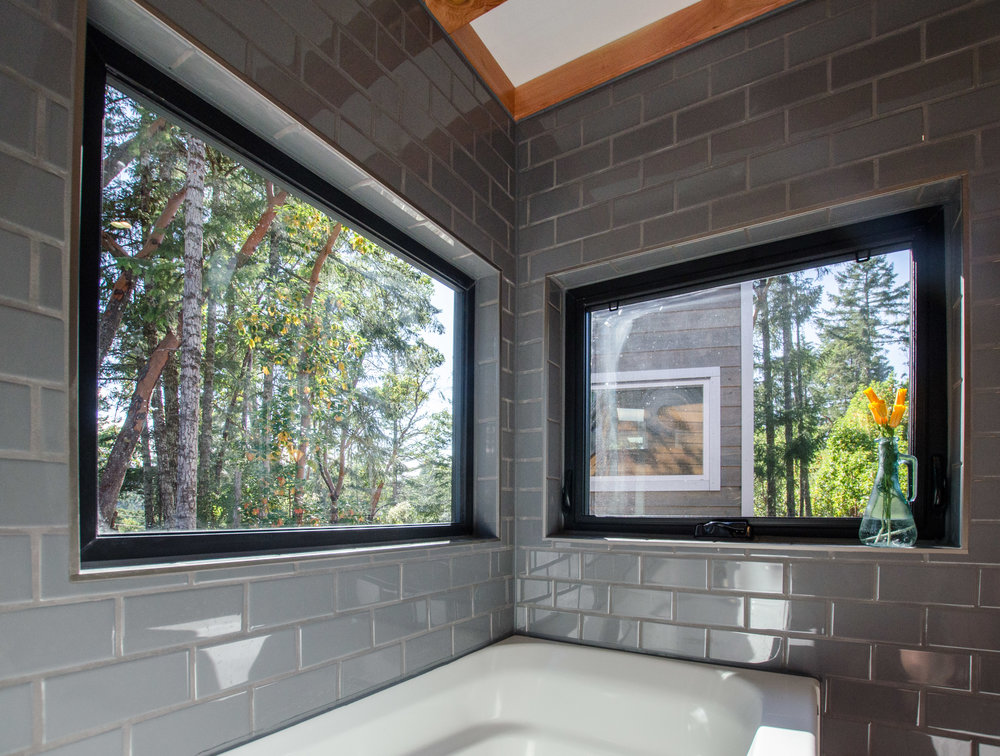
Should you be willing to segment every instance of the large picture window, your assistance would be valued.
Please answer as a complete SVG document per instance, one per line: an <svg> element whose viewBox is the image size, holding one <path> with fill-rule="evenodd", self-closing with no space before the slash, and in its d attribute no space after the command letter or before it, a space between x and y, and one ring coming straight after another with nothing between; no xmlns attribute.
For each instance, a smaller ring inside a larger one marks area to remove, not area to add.
<svg viewBox="0 0 1000 756"><path fill-rule="evenodd" d="M566 291L566 489L563 497L567 531L680 535L735 533L767 536L857 539L858 526L875 479L879 429L869 418L867 389L883 396L909 395L909 409L895 428L900 450L919 457L919 479L902 483L920 494L914 504L920 535L929 543L944 536L949 462L956 414L949 397L949 378L958 345L949 345L952 293L941 209L933 208L667 267L654 271ZM737 527L704 527L711 521L737 521Z"/></svg>
<svg viewBox="0 0 1000 756"><path fill-rule="evenodd" d="M407 540L470 532L467 456L471 282L466 276L228 118L93 30L88 59L85 177L80 280L81 540L83 563L318 548L347 543Z"/></svg>

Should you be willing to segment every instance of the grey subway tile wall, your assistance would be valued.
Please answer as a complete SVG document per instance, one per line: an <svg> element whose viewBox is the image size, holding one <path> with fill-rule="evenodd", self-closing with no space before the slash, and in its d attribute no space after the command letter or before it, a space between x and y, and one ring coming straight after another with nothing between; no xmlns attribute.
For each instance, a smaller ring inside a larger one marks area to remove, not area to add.
<svg viewBox="0 0 1000 756"><path fill-rule="evenodd" d="M0 753L150 754L212 752L512 634L513 630L513 550L514 126L415 0L264 2L97 2L0 0L0 171L8 182L0 197L0 571ZM482 259L476 294L482 348L476 355L476 421L489 449L476 454L477 519L482 532L496 538L401 550L393 548L267 564L259 562L126 576L71 579L73 498L69 470L70 398L76 367L69 362L76 166L83 38L87 8L94 13L114 8L151 13L182 33L199 50L384 184Z"/></svg>
<svg viewBox="0 0 1000 756"><path fill-rule="evenodd" d="M995 411L1000 388L1000 115L1000 3L995 0L860 0L804 0L604 86L584 98L557 106L518 123L518 286L517 355L517 403L541 408L519 416L515 436L546 435L548 441L516 462L518 626L523 632L613 647L634 644L629 629L638 621L638 650L813 675L822 682L822 752L830 756L903 753L996 754L1000 748L1000 588L1000 506L1000 415ZM941 180L958 179L964 187L967 328L966 413L971 430L966 451L963 551L887 555L869 551L566 539L557 536L563 457L560 289L932 203L956 186Z"/></svg>

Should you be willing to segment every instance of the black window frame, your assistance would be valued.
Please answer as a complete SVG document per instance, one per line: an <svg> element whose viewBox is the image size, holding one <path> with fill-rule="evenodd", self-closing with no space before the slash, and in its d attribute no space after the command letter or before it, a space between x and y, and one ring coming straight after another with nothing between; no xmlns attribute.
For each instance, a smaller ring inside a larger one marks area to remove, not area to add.
<svg viewBox="0 0 1000 756"><path fill-rule="evenodd" d="M714 521L748 523L750 540L801 541L856 543L861 518L675 517L609 517L587 514L588 488L590 338L588 313L609 307L722 286L905 249L912 249L911 283L917 291L911 302L911 329L910 407L917 422L910 422L910 452L919 458L918 497L913 507L920 545L941 544L949 534L948 485L949 405L948 360L941 357L940 345L948 343L948 256L945 246L945 207L933 206L719 254L565 290L564 300L565 354L564 481L561 499L564 535L727 539L746 537L746 529L704 527Z"/></svg>
<svg viewBox="0 0 1000 756"><path fill-rule="evenodd" d="M472 467L475 280L378 214L327 181L166 74L90 25L87 31L84 89L77 314L79 542L81 568L89 568L304 553L367 545L387 545L475 536ZM323 526L299 528L100 534L98 530L97 403L98 371L99 276L101 253L101 182L105 88L110 79L152 105L180 125L233 153L249 167L261 172L446 284L456 290L453 390L452 522L442 524Z"/></svg>

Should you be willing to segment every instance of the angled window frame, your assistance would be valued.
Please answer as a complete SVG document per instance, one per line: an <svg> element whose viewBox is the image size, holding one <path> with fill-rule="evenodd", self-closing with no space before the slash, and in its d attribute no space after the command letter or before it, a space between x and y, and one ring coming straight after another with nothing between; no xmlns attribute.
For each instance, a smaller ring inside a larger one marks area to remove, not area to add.
<svg viewBox="0 0 1000 756"><path fill-rule="evenodd" d="M910 405L917 422L910 424L910 452L919 458L918 489L921 494L913 509L919 535L918 545L957 545L959 512L949 501L949 440L953 423L961 423L961 417L950 416L948 360L941 358L940 345L961 351L961 344L949 343L949 312L947 279L950 261L945 242L945 207L933 206L677 263L659 268L564 290L564 472L561 498L561 536L585 536L690 539L704 536L707 522L746 520L753 540L856 544L860 518L814 518L689 516L667 517L596 516L588 513L590 340L590 313L605 308L704 290L910 248L916 294L911 299L912 343L916 345L911 360ZM720 530L708 528L710 538Z"/></svg>
<svg viewBox="0 0 1000 756"><path fill-rule="evenodd" d="M78 269L76 297L78 395L77 400L78 529L81 569L169 564L205 560L279 556L356 547L430 542L475 536L473 460L473 412L475 279L245 126L94 27L88 25L83 90L83 118ZM449 523L186 531L121 534L99 534L97 489L99 477L97 456L99 279L101 252L101 184L105 90L109 81L152 105L183 127L234 154L247 166L275 180L416 267L450 286L456 293L452 388L453 436L452 515Z"/></svg>

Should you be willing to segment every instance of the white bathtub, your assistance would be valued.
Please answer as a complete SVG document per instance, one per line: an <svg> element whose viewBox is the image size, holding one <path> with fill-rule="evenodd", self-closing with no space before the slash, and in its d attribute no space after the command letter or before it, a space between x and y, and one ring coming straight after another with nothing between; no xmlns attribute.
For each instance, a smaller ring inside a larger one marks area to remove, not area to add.
<svg viewBox="0 0 1000 756"><path fill-rule="evenodd" d="M305 756L334 754L365 756L464 754L470 756L644 756L648 755L707 756L790 756L818 754L819 684L811 678L695 663L516 636L394 686L230 751L231 756Z"/></svg>

